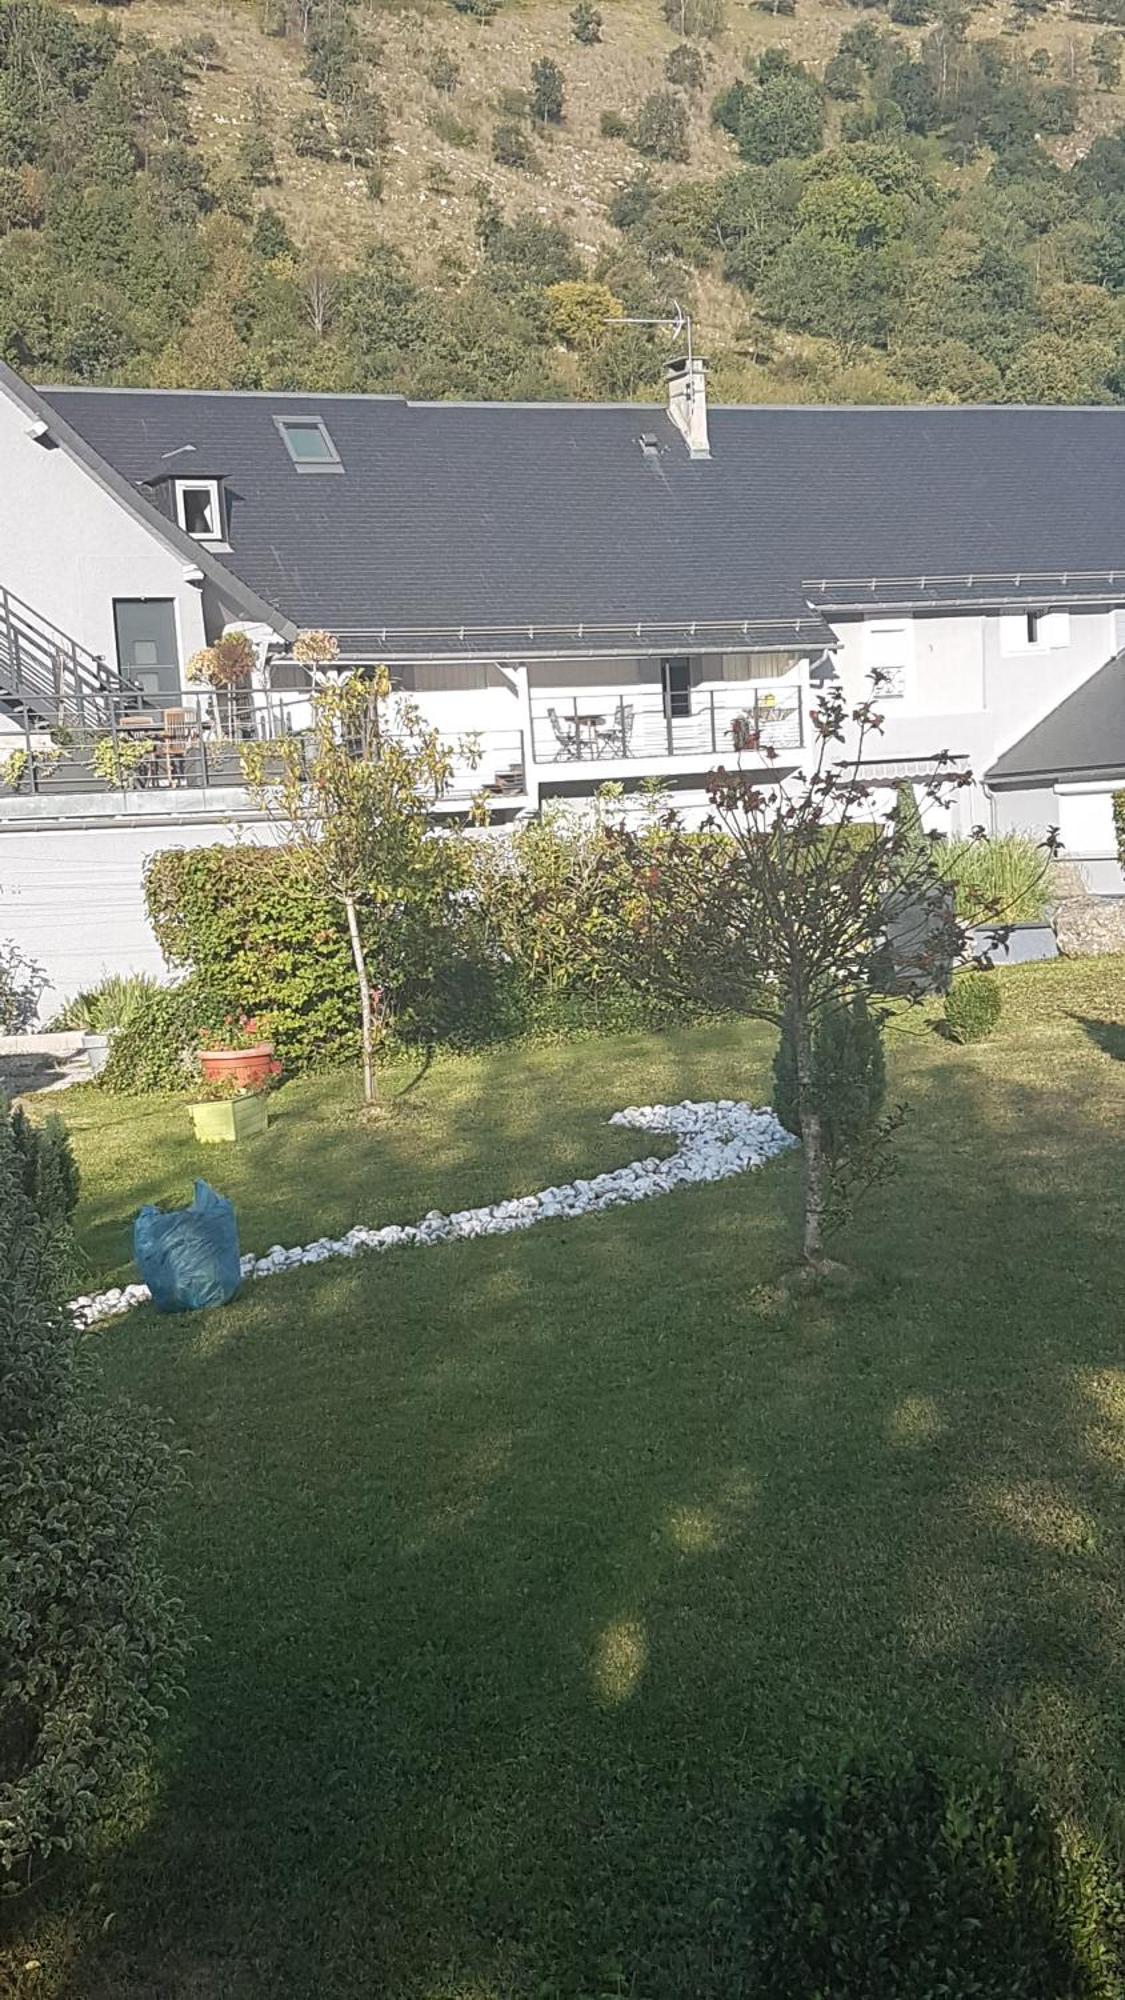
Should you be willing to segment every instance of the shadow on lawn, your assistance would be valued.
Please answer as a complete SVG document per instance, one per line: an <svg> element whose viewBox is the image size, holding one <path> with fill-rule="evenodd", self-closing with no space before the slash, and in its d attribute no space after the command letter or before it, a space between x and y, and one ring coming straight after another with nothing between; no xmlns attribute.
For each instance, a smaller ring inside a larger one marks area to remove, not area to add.
<svg viewBox="0 0 1125 2000"><path fill-rule="evenodd" d="M123 1332L123 1369L172 1408L197 1460L177 1545L208 1640L166 1744L155 1821L107 1871L105 1895L119 1916L67 1989L82 2000L292 1999L495 2000L643 1993L650 2000L740 1996L741 1864L762 1806L797 1768L827 1769L854 1746L918 1739L945 1751L1008 1750L1029 1765L1059 1808L1110 1823L1119 1812L1125 1624L1117 1551L1125 1518L1125 1380L1117 1328L1120 1153L1095 1074L1049 1086L994 1079L931 1042L910 1079L903 1173L848 1246L872 1274L855 1296L784 1303L770 1282L791 1253L796 1163L636 1209L514 1237L312 1271L260 1287L235 1309L223 1338L143 1318ZM466 1104L450 1143L468 1145L481 1108Z"/></svg>
<svg viewBox="0 0 1125 2000"><path fill-rule="evenodd" d="M1070 1017L1075 1020L1096 1047L1104 1054L1117 1061L1125 1061L1125 1025L1118 1022L1090 1018L1075 1014Z"/></svg>

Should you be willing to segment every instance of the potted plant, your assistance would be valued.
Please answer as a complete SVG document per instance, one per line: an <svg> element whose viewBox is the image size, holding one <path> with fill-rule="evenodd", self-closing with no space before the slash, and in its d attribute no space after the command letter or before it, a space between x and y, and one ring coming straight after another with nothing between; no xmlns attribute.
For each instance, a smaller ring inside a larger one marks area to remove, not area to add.
<svg viewBox="0 0 1125 2000"><path fill-rule="evenodd" d="M268 1130L269 1117L266 1096L263 1090L245 1089L225 1079L201 1084L198 1097L188 1106L196 1139L202 1144L234 1142L260 1136Z"/></svg>
<svg viewBox="0 0 1125 2000"><path fill-rule="evenodd" d="M201 1075L206 1085L223 1086L226 1090L264 1090L281 1072L281 1065L275 1058L274 1044L263 1038L256 1017L228 1016L219 1030L204 1030L199 1039L198 1056Z"/></svg>
<svg viewBox="0 0 1125 2000"><path fill-rule="evenodd" d="M237 722L240 694L250 681L256 664L256 655L253 643L245 631L233 629L189 658L186 668L186 678L189 682L206 684L217 690L225 690L226 734L234 740L239 733Z"/></svg>

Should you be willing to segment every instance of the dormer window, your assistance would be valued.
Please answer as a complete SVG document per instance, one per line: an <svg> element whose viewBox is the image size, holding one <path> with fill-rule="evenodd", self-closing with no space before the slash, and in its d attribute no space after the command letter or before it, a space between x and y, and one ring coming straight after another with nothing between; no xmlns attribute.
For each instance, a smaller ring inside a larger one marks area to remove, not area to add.
<svg viewBox="0 0 1125 2000"><path fill-rule="evenodd" d="M218 542L224 539L224 528L220 482L216 479L179 480L175 482L176 518L179 526L191 537L202 542Z"/></svg>
<svg viewBox="0 0 1125 2000"><path fill-rule="evenodd" d="M281 436L294 467L299 472L342 472L344 469L335 445L322 419L311 416L274 417L274 422Z"/></svg>

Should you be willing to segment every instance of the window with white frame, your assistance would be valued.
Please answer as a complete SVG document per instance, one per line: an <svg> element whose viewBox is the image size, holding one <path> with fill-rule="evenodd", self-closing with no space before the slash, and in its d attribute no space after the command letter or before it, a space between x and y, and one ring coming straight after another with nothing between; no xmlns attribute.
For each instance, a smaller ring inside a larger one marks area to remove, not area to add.
<svg viewBox="0 0 1125 2000"><path fill-rule="evenodd" d="M905 695L908 671L911 659L913 631L909 620L873 619L864 621L864 662L866 676L878 676L871 684L872 698L879 702L901 698Z"/></svg>
<svg viewBox="0 0 1125 2000"><path fill-rule="evenodd" d="M178 480L175 488L176 516L179 526L195 539L202 541L221 541L224 536L224 530L220 482L216 479Z"/></svg>

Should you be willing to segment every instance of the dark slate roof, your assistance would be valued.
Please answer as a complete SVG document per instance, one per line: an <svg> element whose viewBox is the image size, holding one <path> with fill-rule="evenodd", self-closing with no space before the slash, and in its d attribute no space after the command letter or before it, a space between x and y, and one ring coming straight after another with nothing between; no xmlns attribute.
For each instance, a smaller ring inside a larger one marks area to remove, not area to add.
<svg viewBox="0 0 1125 2000"><path fill-rule="evenodd" d="M981 408L712 408L712 459L693 462L663 410L637 406L410 404L400 398L54 388L42 393L112 466L138 487L165 466L222 468L227 478L230 550L218 559L290 620L353 635L346 652L374 640L386 656L491 651L521 655L565 648L581 629L584 648L822 644L830 635L816 607L859 610L893 602L1105 601L1125 593L1125 409ZM297 472L272 419L278 414L320 416L343 460L343 474Z"/></svg>
<svg viewBox="0 0 1125 2000"><path fill-rule="evenodd" d="M1125 770L1125 651L1120 652L999 758L987 775L988 783L1012 784L1033 779L1109 775Z"/></svg>

